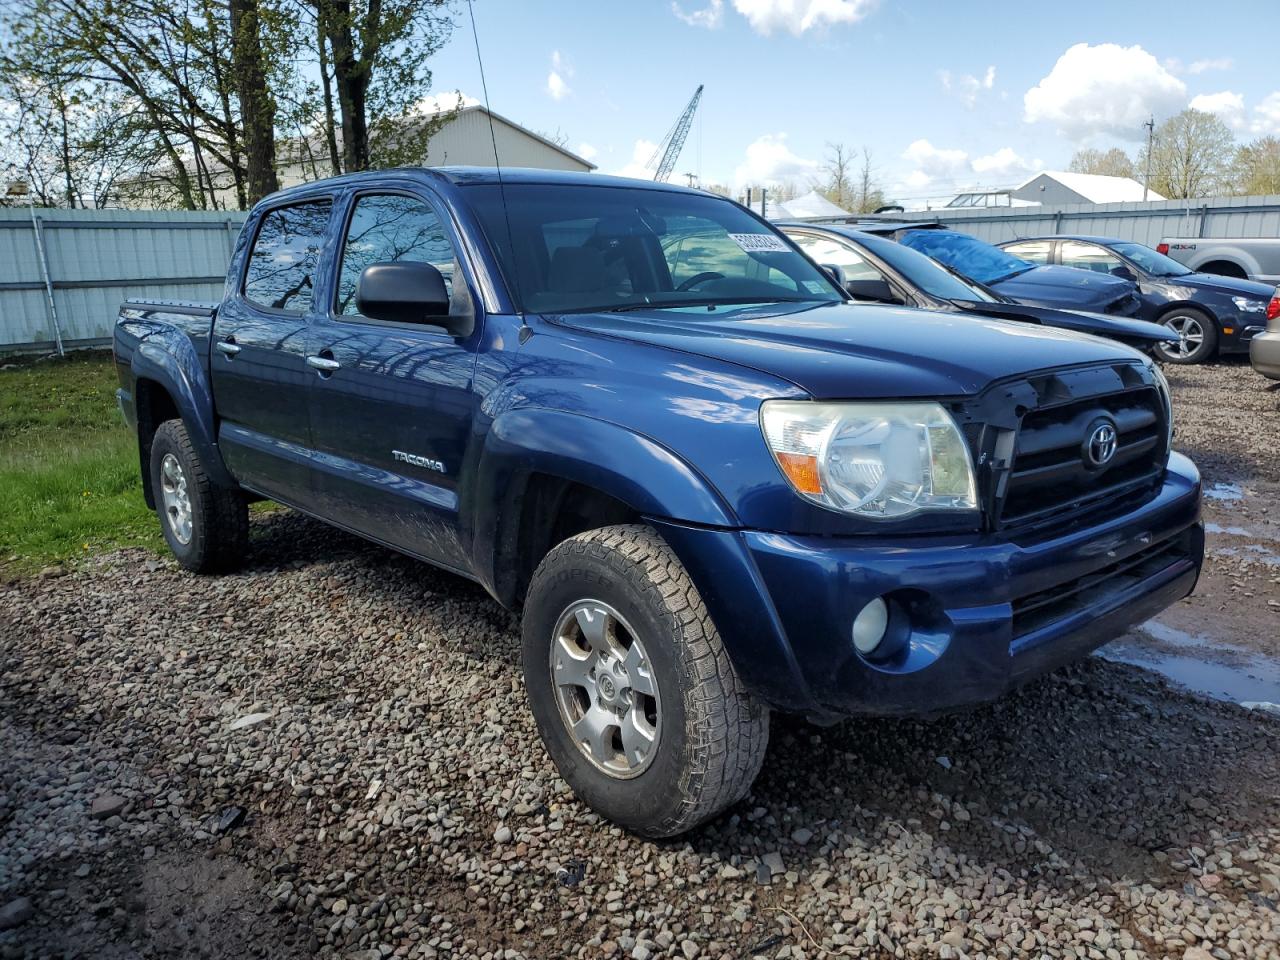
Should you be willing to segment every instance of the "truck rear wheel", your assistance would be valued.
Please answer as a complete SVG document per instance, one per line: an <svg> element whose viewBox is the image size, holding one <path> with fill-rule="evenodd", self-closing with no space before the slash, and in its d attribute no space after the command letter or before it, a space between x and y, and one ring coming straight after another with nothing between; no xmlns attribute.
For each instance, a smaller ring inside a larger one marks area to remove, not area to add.
<svg viewBox="0 0 1280 960"><path fill-rule="evenodd" d="M153 493L165 540L181 566L192 572L207 573L231 570L240 563L248 549L248 518L247 501L239 491L225 489L211 482L181 420L174 419L161 424L152 442L150 467Z"/></svg>
<svg viewBox="0 0 1280 960"><path fill-rule="evenodd" d="M742 687L697 589L667 543L650 526L620 525L589 531L563 542L549 553L533 575L524 609L522 656L528 696L543 742L563 778L584 802L612 821L646 837L666 837L684 832L715 816L747 793L761 768L768 737L769 711Z"/></svg>

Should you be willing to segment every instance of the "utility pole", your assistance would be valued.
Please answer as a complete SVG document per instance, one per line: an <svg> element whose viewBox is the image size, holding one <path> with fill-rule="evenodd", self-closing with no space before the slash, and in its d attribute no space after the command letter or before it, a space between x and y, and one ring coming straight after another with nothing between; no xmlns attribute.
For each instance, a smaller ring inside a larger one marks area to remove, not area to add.
<svg viewBox="0 0 1280 960"><path fill-rule="evenodd" d="M683 175L687 178L689 188L693 188L695 186L697 175L692 172L688 172Z"/></svg>
<svg viewBox="0 0 1280 960"><path fill-rule="evenodd" d="M1152 155L1154 138L1154 118L1153 114L1143 126L1147 128L1148 132L1148 139L1146 159L1146 167L1144 175L1144 188L1143 201L1146 202L1148 198L1149 187L1151 172Z"/></svg>

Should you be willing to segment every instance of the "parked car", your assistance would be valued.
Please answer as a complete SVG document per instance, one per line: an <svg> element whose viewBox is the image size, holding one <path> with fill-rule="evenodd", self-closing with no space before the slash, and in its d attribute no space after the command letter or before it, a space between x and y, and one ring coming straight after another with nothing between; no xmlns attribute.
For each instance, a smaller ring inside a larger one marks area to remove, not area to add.
<svg viewBox="0 0 1280 960"><path fill-rule="evenodd" d="M1018 303L904 245L851 227L797 222L784 222L775 224L818 264L838 272L839 280L854 299L930 309L1044 325L1107 337L1145 351L1161 342L1177 342L1177 336L1160 326L1139 320Z"/></svg>
<svg viewBox="0 0 1280 960"><path fill-rule="evenodd" d="M1280 282L1280 238L1162 238L1155 250L1168 256L1196 272L1253 280L1274 285Z"/></svg>
<svg viewBox="0 0 1280 960"><path fill-rule="evenodd" d="M1039 265L1011 254L965 233L944 229L937 225L869 220L853 224L863 231L889 237L942 263L1019 303L1086 311L1124 317L1137 317L1141 307L1134 284L1119 278L1093 275L1061 267Z"/></svg>
<svg viewBox="0 0 1280 960"><path fill-rule="evenodd" d="M728 199L665 184L560 172L451 168L370 172L305 184L265 198L250 212L234 250L221 303L126 302L113 333L121 409L137 434L144 492L180 565L198 573L231 568L248 549L247 501L266 497L475 581L522 618L521 654L530 706L549 756L577 795L608 819L648 836L672 836L705 821L745 795L762 764L773 709L831 723L849 714L929 714L988 700L1146 620L1193 590L1203 559L1199 473L1171 447L1172 413L1168 388L1155 363L1120 345L1056 330L856 303L769 223Z"/></svg>
<svg viewBox="0 0 1280 960"><path fill-rule="evenodd" d="M1193 364L1203 362L1220 353L1247 352L1250 340L1264 329L1266 309L1276 287L1246 280L1195 272L1143 244L1106 237L1060 235L1016 240L1000 245L1007 251L1028 260L1095 272L1135 281L1143 304L1143 318L1161 323L1178 336L1177 343L1158 345L1157 354L1168 362Z"/></svg>
<svg viewBox="0 0 1280 960"><path fill-rule="evenodd" d="M1275 380L1280 380L1280 289L1278 289L1269 302L1266 312L1267 326L1265 331L1253 337L1250 343L1250 359L1254 370L1262 375Z"/></svg>

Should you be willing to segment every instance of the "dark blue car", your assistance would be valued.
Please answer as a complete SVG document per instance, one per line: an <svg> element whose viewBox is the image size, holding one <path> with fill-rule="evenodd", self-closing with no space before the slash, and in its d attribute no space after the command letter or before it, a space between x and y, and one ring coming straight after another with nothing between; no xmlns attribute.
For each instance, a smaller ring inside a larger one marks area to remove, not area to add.
<svg viewBox="0 0 1280 960"><path fill-rule="evenodd" d="M1018 302L1042 306L1085 311L1123 317L1136 317L1140 312L1141 304L1132 281L1114 277L1032 262L967 234L927 224L871 221L857 224L859 230L889 237L936 260Z"/></svg>
<svg viewBox="0 0 1280 960"><path fill-rule="evenodd" d="M1137 282L1143 317L1163 324L1179 337L1178 343L1158 345L1156 354L1169 362L1191 364L1202 362L1220 353L1248 352L1251 339L1265 330L1267 305L1276 289L1267 284L1213 274L1198 273L1144 245L1114 238L1076 235L1061 235L1010 241L1000 248L1025 260L1046 265L1039 269L1074 268Z"/></svg>

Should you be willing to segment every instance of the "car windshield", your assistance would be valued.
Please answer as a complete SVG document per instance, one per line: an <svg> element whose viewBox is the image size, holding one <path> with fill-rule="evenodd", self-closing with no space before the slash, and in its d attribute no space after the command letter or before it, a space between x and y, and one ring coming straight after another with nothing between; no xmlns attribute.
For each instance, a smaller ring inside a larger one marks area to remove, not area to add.
<svg viewBox="0 0 1280 960"><path fill-rule="evenodd" d="M905 231L899 242L955 269L964 275L982 283L996 283L1032 269L1035 264L966 234L947 230L931 230L913 229Z"/></svg>
<svg viewBox="0 0 1280 960"><path fill-rule="evenodd" d="M1182 264L1146 246L1131 242L1108 243L1108 248L1131 261L1147 274L1159 277L1173 277L1186 275L1193 272Z"/></svg>
<svg viewBox="0 0 1280 960"><path fill-rule="evenodd" d="M468 198L476 211L519 308L529 312L554 313L778 302L839 302L845 298L832 281L778 233L730 201L710 195L640 188L522 183L505 185L505 196L497 184L468 186Z"/></svg>
<svg viewBox="0 0 1280 960"><path fill-rule="evenodd" d="M901 244L869 234L857 238L857 242L900 274L910 283L932 296L946 300L993 302L994 298L979 286L963 278L929 257Z"/></svg>

